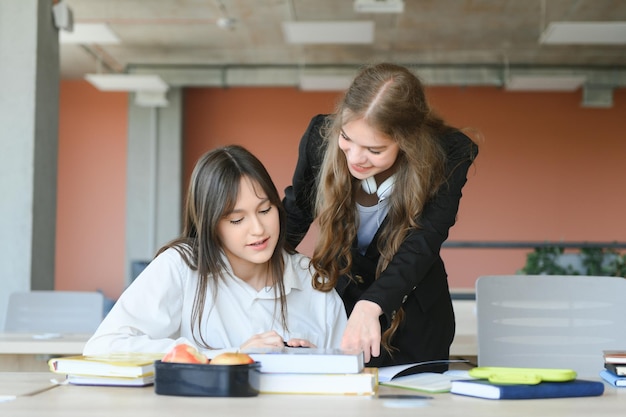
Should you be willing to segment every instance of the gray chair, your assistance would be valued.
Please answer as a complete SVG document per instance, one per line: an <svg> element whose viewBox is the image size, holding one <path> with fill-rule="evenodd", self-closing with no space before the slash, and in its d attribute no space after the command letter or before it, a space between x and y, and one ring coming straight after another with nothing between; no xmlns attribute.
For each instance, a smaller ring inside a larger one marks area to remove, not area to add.
<svg viewBox="0 0 626 417"><path fill-rule="evenodd" d="M104 296L98 292L66 291L27 291L10 294L3 332L36 333L93 333L103 319Z"/></svg>
<svg viewBox="0 0 626 417"><path fill-rule="evenodd" d="M589 276L520 275L482 276L476 282L478 349L478 366L562 368L575 370L579 376L596 377L603 366L603 349L626 349L626 279L615 277Z"/></svg>

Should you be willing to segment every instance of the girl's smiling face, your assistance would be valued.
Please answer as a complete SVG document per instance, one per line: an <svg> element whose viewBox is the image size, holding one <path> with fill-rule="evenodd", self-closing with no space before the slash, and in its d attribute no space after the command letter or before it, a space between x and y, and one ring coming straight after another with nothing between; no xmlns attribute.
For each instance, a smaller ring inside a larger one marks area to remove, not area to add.
<svg viewBox="0 0 626 417"><path fill-rule="evenodd" d="M338 141L338 145L345 155L349 171L356 178L362 180L388 170L394 165L399 152L399 147L397 143L386 136L382 135L367 124L364 119L356 119L343 125Z"/></svg>

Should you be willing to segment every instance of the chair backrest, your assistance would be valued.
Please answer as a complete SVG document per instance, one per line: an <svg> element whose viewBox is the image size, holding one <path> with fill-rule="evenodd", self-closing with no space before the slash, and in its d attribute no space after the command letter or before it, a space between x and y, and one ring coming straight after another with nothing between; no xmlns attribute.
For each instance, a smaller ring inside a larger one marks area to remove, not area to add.
<svg viewBox="0 0 626 417"><path fill-rule="evenodd" d="M4 332L35 333L93 333L103 319L104 296L98 292L66 291L29 291L27 292L15 292L10 295L6 314Z"/></svg>
<svg viewBox="0 0 626 417"><path fill-rule="evenodd" d="M581 376L597 377L604 364L602 351L608 349L626 349L626 279L615 277L589 276L520 275L482 276L476 282L478 333L478 366L532 367L573 369Z"/></svg>

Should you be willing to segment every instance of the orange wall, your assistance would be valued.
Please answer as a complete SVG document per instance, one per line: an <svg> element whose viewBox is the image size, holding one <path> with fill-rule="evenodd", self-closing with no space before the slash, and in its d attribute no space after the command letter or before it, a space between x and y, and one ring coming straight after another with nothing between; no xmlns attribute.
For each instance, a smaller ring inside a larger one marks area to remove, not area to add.
<svg viewBox="0 0 626 417"><path fill-rule="evenodd" d="M483 133L484 141L476 166L476 176L470 179L462 201L458 224L451 232L450 240L593 241L626 241L626 223L623 219L626 195L623 191L626 169L623 160L626 153L623 116L626 112L626 89L616 90L613 107L609 109L581 108L581 93L538 93L506 92L496 88L437 88L428 92L431 102L448 119L457 125L475 127ZM444 254L453 284L473 287L476 275L514 273L524 265L526 250L469 250L447 249Z"/></svg>
<svg viewBox="0 0 626 417"><path fill-rule="evenodd" d="M623 118L626 108L626 90L616 91L613 109L592 109L580 107L581 93L536 93L506 92L498 88L475 88L440 87L428 89L430 103L452 124L477 130L481 135L481 151L475 167L470 172L456 225L451 231L450 240L512 241L626 241L626 224L621 217L626 200L624 193L613 191L622 189L626 172L622 160L626 152L626 141L622 139ZM281 191L288 184L295 165L297 142L312 115L331 110L339 95L331 93L306 93L291 89L189 89L186 94L186 177L201 152L230 141L246 145L264 161ZM484 274L515 273L524 265L527 249L444 249L442 253L445 259L452 287L473 287L476 277ZM312 245L310 240L299 247L303 252L310 253ZM602 212L600 218L592 218L591 213Z"/></svg>
<svg viewBox="0 0 626 417"><path fill-rule="evenodd" d="M124 284L126 185L126 158L128 99L126 93L101 93L85 81L62 81L60 93L60 111L58 177L55 284L56 290L101 290L110 297L116 297L122 292Z"/></svg>
<svg viewBox="0 0 626 417"><path fill-rule="evenodd" d="M616 90L612 109L581 108L581 93L515 93L487 87L438 87L427 90L430 102L448 121L456 126L474 128L482 134L481 153L465 187L457 224L451 231L450 240L513 241L626 241L626 222L622 220L626 197L623 191L626 170L622 161L626 152L626 142L623 138L623 116L626 112L626 89ZM127 95L91 92L89 85L78 86L64 82L62 86L60 154L59 195L56 288L102 288L112 297L119 295L123 281L123 248L125 147ZM197 158L208 149L228 143L239 143L249 148L264 162L281 192L289 183L296 161L298 141L313 114L331 111L338 97L336 93L311 93L289 88L191 88L184 92L184 177L186 181ZM477 276L496 273L514 273L524 265L527 250L443 249L452 287L472 287ZM97 246L78 246L83 256L73 257L71 244L88 227L94 229ZM93 146L101 149L76 153L66 143L85 143L85 136L93 138ZM109 190L105 203L81 210L81 202L103 197L105 185ZM91 152L98 154L97 160L89 157L90 171L86 172L79 161ZM98 183L99 164L106 165L107 184ZM299 249L308 254L313 241L309 238ZM71 219L83 215L91 225ZM113 148L102 154L103 145ZM100 104L112 107L107 110L99 108ZM78 123L77 118L91 121ZM66 196L61 198L62 186Z"/></svg>
<svg viewBox="0 0 626 417"><path fill-rule="evenodd" d="M243 145L260 158L268 170L280 192L290 183L297 158L298 142L311 117L317 113L332 112L338 95L327 93L303 93L293 88L255 88L203 89L196 88L186 90L184 102L185 113L184 130L184 178L188 179L196 161L203 153L217 146L234 143Z"/></svg>

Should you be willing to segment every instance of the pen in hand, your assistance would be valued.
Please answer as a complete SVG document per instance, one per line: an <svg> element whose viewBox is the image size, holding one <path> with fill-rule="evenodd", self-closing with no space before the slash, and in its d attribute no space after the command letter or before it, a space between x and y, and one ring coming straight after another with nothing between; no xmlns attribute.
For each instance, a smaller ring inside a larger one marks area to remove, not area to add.
<svg viewBox="0 0 626 417"><path fill-rule="evenodd" d="M284 347L293 348L308 348L308 346L291 346L286 343L288 342L282 342L284 343Z"/></svg>

